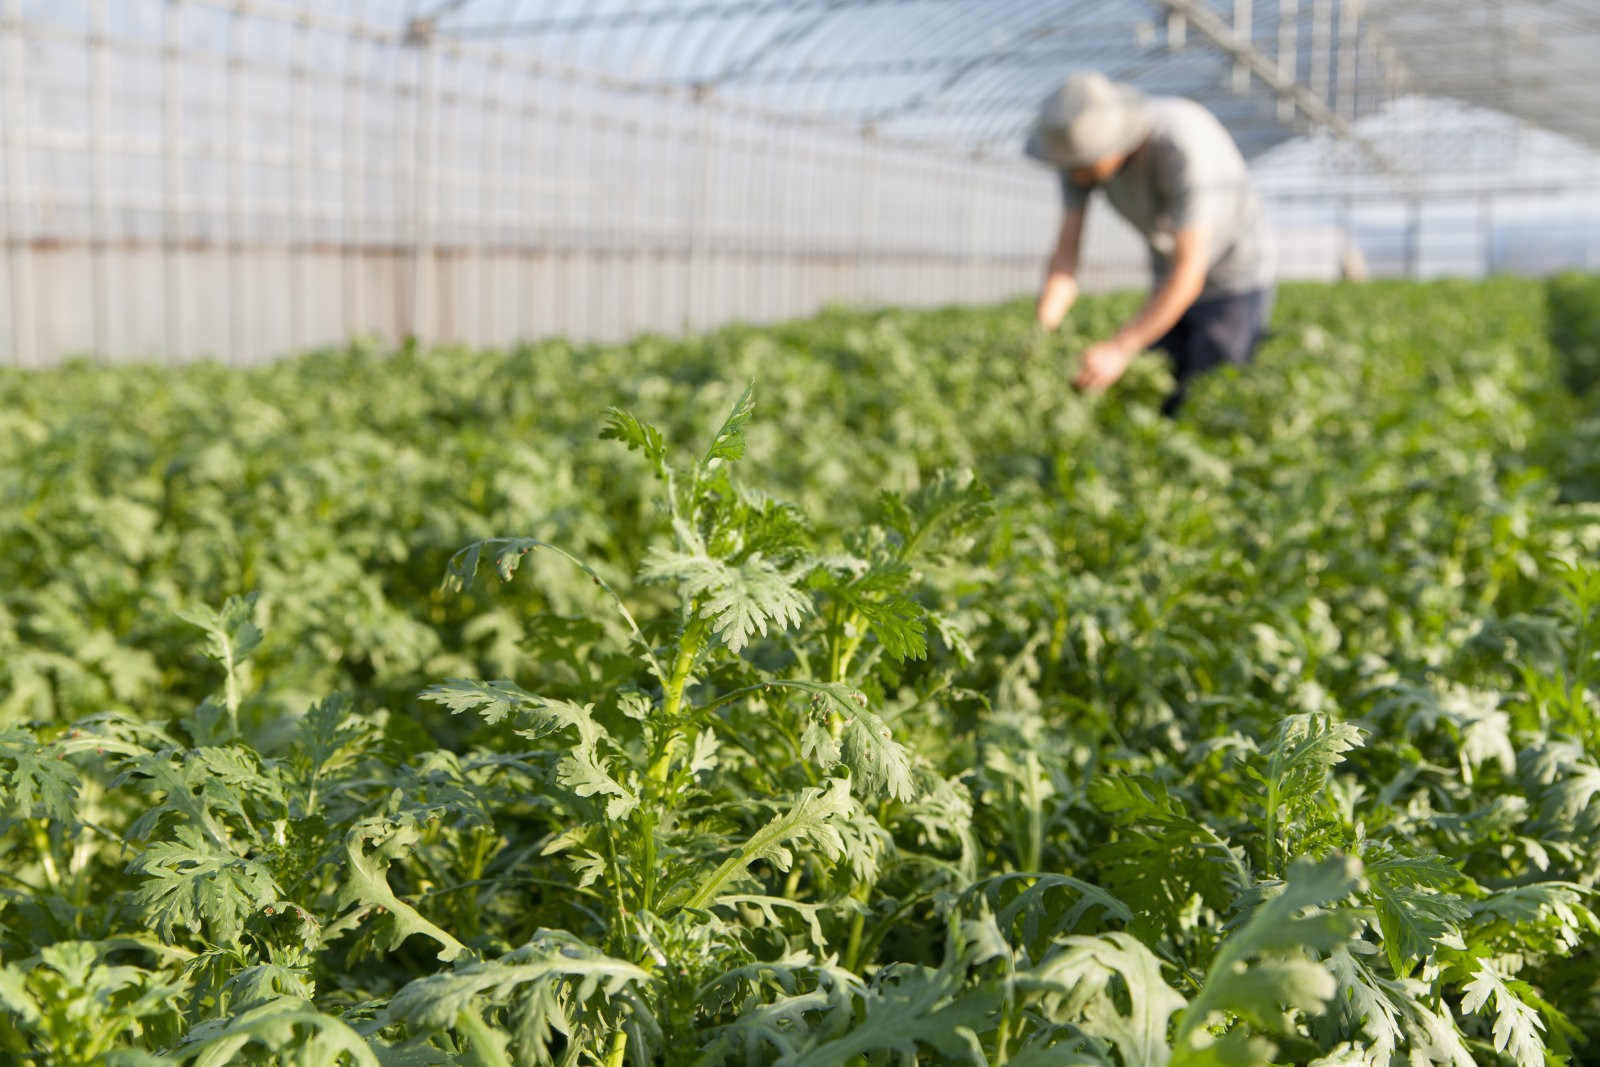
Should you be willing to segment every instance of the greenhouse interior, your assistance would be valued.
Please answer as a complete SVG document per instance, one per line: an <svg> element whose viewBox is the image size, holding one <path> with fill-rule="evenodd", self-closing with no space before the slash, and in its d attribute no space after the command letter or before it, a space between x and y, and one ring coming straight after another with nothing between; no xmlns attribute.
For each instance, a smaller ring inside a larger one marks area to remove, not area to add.
<svg viewBox="0 0 1600 1067"><path fill-rule="evenodd" d="M1600 2L1561 0L0 0L0 1062L25 1067L720 1067L1073 1067L1514 1067L1600 1063Z"/></svg>
<svg viewBox="0 0 1600 1067"><path fill-rule="evenodd" d="M1238 0L1234 4L967 2L952 0L684 0L678 3L345 0L315 4L221 0L6 0L3 45L4 213L0 358L27 367L87 353L103 358L256 360L364 334L493 345L542 335L606 339L803 314L833 302L934 304L1010 297L1034 287L1061 209L1047 170L1022 157L1022 141L1042 95L1074 68L1095 67L1148 92L1196 99L1224 121L1247 160L1278 236L1283 278L1333 279L1354 248L1374 276L1538 274L1600 266L1600 115L1589 76L1600 16L1585 0L1350 0ZM1144 251L1103 211L1089 237L1084 284L1111 287L1143 284Z"/></svg>

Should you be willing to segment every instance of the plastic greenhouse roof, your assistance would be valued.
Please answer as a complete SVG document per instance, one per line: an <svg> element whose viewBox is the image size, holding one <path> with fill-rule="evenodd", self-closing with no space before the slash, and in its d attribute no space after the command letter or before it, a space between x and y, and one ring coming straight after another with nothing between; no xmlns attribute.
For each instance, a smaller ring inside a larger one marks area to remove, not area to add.
<svg viewBox="0 0 1600 1067"><path fill-rule="evenodd" d="M1317 125L1342 130L1403 92L1445 96L1508 113L1595 146L1600 144L1600 80L1591 77L1592 57L1600 54L1600 9L1589 0L809 0L371 0L357 4L365 17L408 26L414 38L487 42L547 61L656 87L698 89L748 106L818 120L866 126L881 134L1003 154L1015 151L1038 100L1073 69L1094 67L1153 92L1187 96L1205 104L1227 124L1251 158ZM1253 77L1236 60L1255 63Z"/></svg>
<svg viewBox="0 0 1600 1067"><path fill-rule="evenodd" d="M1255 158L1309 130L1331 130L1353 139L1368 169L1386 170L1413 147L1406 136L1381 145L1359 123L1406 97L1440 97L1503 113L1595 148L1600 147L1600 83L1591 70L1600 49L1600 4L1593 0L187 0L162 2L102 4L111 34L162 42L164 12L180 7L196 13L186 22L200 46L216 52L227 39L230 16L259 10L332 28L329 42L352 37L492 52L543 67L580 72L628 89L705 94L729 104L998 157L1019 156L1023 132L1041 98L1074 69L1095 68L1156 93L1187 96L1206 105L1228 125L1247 157ZM82 32L90 19L91 0L19 0L22 19ZM1428 170L1452 169L1457 159L1428 160Z"/></svg>

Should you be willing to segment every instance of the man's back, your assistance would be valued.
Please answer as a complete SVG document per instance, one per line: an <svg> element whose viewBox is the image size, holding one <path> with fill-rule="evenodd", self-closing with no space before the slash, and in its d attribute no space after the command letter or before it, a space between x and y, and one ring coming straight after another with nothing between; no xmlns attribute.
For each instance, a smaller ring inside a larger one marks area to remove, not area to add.
<svg viewBox="0 0 1600 1067"><path fill-rule="evenodd" d="M1209 259L1202 299L1254 290L1273 284L1274 252L1262 209L1237 146L1222 124L1201 105L1181 98L1155 97L1147 102L1151 130L1147 141L1104 186L1109 202L1149 242L1156 285L1167 276L1175 232L1181 227L1199 223L1209 232ZM1063 172L1069 207L1087 200L1088 191L1074 186Z"/></svg>

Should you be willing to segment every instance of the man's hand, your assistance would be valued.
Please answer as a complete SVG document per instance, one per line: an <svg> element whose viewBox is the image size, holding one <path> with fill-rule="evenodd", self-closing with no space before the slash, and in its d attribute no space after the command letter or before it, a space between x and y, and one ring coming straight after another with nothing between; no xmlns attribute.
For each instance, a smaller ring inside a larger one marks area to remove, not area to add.
<svg viewBox="0 0 1600 1067"><path fill-rule="evenodd" d="M1124 342L1114 338L1092 344L1083 351L1079 371L1071 383L1079 390L1100 391L1110 387L1123 375L1136 354L1135 350Z"/></svg>

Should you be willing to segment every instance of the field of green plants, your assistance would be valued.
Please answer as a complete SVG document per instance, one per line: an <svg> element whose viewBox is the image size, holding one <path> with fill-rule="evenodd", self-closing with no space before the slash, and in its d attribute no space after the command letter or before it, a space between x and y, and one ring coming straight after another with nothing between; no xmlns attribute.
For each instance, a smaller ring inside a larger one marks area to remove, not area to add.
<svg viewBox="0 0 1600 1067"><path fill-rule="evenodd" d="M1257 367L1207 380L1175 423L1157 416L1167 371L1149 356L1106 398L1072 393L1073 352L1130 310L1134 294L1089 300L1058 337L1035 337L1028 307L829 313L803 322L601 348L551 342L506 351L326 350L246 372L213 366L0 372L0 1061L32 1065L878 1065L1562 1064L1600 1055L1600 280L1289 287Z"/></svg>

